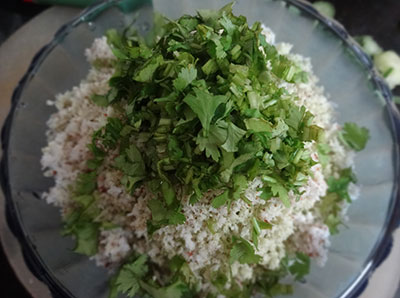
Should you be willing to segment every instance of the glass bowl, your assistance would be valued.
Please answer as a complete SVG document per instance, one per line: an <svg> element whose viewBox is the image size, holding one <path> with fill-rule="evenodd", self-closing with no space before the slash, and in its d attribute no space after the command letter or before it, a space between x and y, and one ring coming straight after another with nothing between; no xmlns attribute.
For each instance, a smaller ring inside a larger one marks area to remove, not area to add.
<svg viewBox="0 0 400 298"><path fill-rule="evenodd" d="M374 69L371 62L342 26L335 21L322 16L306 2L291 0L237 0L234 9L235 13L247 16L250 23L259 20L275 31L278 41L285 41L294 45L293 51L307 57L311 57L314 70L330 99L337 105L338 122L353 121L369 129L371 138L366 149L357 155L355 162L358 179L362 186L360 198L352 204L348 212L349 221L340 234L331 238L332 243L327 264L323 269L313 265L306 282L295 284L295 297L356 297L362 290L370 274L387 254L392 234L398 223L399 201L397 189L398 185L398 134L400 126L398 112L392 102L389 89ZM102 36L108 28L121 28L132 23L143 35L151 29L153 8L171 18L176 18L185 13L194 13L199 8L220 8L230 0L187 0L121 1L111 0L99 2L86 10L74 20L62 27L56 34L53 40L36 55L28 71L15 90L12 100L12 109L3 129L2 140L4 153L1 165L1 182L6 197L8 222L12 230L21 242L26 262L37 277L47 284L55 297L106 297L108 292L108 281L110 277L105 269L97 267L94 262L85 257L71 252L75 242L70 238L61 236L61 219L59 210L40 199L41 193L47 191L54 181L43 176L40 164L41 148L46 145L46 122L54 108L46 105L46 101L78 84L86 76L89 66L84 56L84 50L91 45L94 38Z"/></svg>

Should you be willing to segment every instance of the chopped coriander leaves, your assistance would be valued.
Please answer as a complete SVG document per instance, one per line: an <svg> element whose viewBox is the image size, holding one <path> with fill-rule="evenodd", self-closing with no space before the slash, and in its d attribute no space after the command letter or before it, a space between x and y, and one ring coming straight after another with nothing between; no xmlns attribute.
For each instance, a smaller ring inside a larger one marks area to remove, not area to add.
<svg viewBox="0 0 400 298"><path fill-rule="evenodd" d="M356 178L351 168L340 170L338 178L333 177L329 177L327 181L328 185L328 192L326 196L321 199L317 206L324 220L324 222L328 227L332 235L339 233L338 227L342 222L341 210L342 210L344 200L350 203L351 199L349 193L349 187L350 183L356 183Z"/></svg>
<svg viewBox="0 0 400 298"><path fill-rule="evenodd" d="M93 203L95 199L91 196L84 195L75 198L75 202L79 203L79 207L67 214L64 220L64 224L63 235L72 235L75 237L76 243L74 251L88 256L96 255L98 248L98 240L101 224L95 221L95 220L99 213L98 208Z"/></svg>
<svg viewBox="0 0 400 298"><path fill-rule="evenodd" d="M79 174L76 184L76 186L75 193L79 195L88 195L92 194L95 189L97 184L96 179L97 181L97 176L96 172L90 172L88 173L83 173Z"/></svg>
<svg viewBox="0 0 400 298"><path fill-rule="evenodd" d="M182 69L178 75L178 76L173 82L173 84L177 91L183 91L188 85L192 83L192 81L196 79L197 75L197 70L193 65L189 65L188 68L182 68Z"/></svg>
<svg viewBox="0 0 400 298"><path fill-rule="evenodd" d="M296 280L300 280L301 279L309 273L310 267L310 257L301 252L297 252L296 255L294 262L289 268L290 273L295 276Z"/></svg>
<svg viewBox="0 0 400 298"><path fill-rule="evenodd" d="M194 280L193 279L193 274L182 257L176 256L170 261L169 268L169 273L171 281L169 284L162 287L157 286L149 275L150 266L147 255L143 254L135 257L135 256L120 268L116 275L112 278L109 298L116 298L119 293L125 294L129 297L133 297L137 294L144 295L148 294L152 297L157 298L168 298L193 297L195 292L192 288ZM164 276L167 275L165 271Z"/></svg>
<svg viewBox="0 0 400 298"><path fill-rule="evenodd" d="M123 173L122 183L128 192L133 192L136 187L155 178L165 182L156 198L165 200L166 208L177 203L170 186L184 184L186 193L191 194L191 202L198 201L207 190L229 189L223 196L219 196L211 203L218 208L230 200L246 199L243 193L249 181L253 179L262 171L272 173L276 182L268 186L271 193L281 199L285 206L289 206L288 192L301 186L299 176L306 177L312 164L309 154L303 147L303 141L318 140L322 129L312 124L312 115L303 108L296 106L284 89L277 86L276 77L288 81L305 80L306 74L287 58L279 54L273 45L268 44L262 34L261 23L256 23L250 28L245 18L233 16L231 4L218 11L200 11L197 16L184 16L175 21L168 21L160 28L158 41L150 46L139 38L112 30L108 34L108 41L116 57L116 72L110 80L110 91L105 95L94 95L92 99L101 106L112 104L114 109L119 112L117 117L109 117L106 125L94 134L91 148L97 152L89 167L96 169L100 167L106 156L117 150L117 156L113 158L115 168ZM265 67L269 63L272 67L272 72ZM161 225L152 222L154 228Z"/></svg>
<svg viewBox="0 0 400 298"><path fill-rule="evenodd" d="M364 149L369 138L369 132L366 128L362 127L360 127L356 124L351 122L346 122L348 123L345 123L342 130L339 135L340 139L341 140L343 144L356 151L360 151Z"/></svg>
<svg viewBox="0 0 400 298"><path fill-rule="evenodd" d="M352 202L348 193L348 188L350 183L356 183L356 178L351 168L346 168L348 169L343 169L340 173L340 174L339 178L329 177L327 181L328 185L328 192L335 193L336 193L342 198L348 201L348 202Z"/></svg>
<svg viewBox="0 0 400 298"><path fill-rule="evenodd" d="M132 263L127 263L121 267L116 275L111 282L111 286L109 298L116 298L119 292L127 295L129 297L134 297L139 291L141 287L140 283L142 278L147 274L148 270L147 259L147 255L139 255Z"/></svg>
<svg viewBox="0 0 400 298"><path fill-rule="evenodd" d="M141 284L142 289L153 297L156 298L175 298L192 297L191 290L186 283L182 282L181 280L177 280L177 281L167 286L163 287L157 287L153 286L148 283L142 281Z"/></svg>
<svg viewBox="0 0 400 298"><path fill-rule="evenodd" d="M236 261L237 261L241 264L254 264L259 262L261 258L259 255L255 254L255 251L252 245L246 240L240 237L233 237L233 247L231 248L230 255L230 262L232 263Z"/></svg>
<svg viewBox="0 0 400 298"><path fill-rule="evenodd" d="M212 207L217 208L218 208L224 205L228 202L229 198L229 191L227 190L225 190L222 194L217 196L212 200L211 205Z"/></svg>
<svg viewBox="0 0 400 298"><path fill-rule="evenodd" d="M152 219L147 223L148 227L148 233L151 234L156 230L161 227L167 225L174 225L183 224L186 219L183 213L180 212L179 208L172 206L166 206L161 200L153 199L148 202L148 206L152 213Z"/></svg>
<svg viewBox="0 0 400 298"><path fill-rule="evenodd" d="M89 256L91 256L97 253L98 246L98 242L99 228L98 224L89 222L83 222L75 225L73 234L75 235L76 239L76 246L74 249L75 252L83 254Z"/></svg>
<svg viewBox="0 0 400 298"><path fill-rule="evenodd" d="M94 94L91 98L91 99L95 104L99 106L104 107L108 106L109 103L106 96L104 95L100 95Z"/></svg>
<svg viewBox="0 0 400 298"><path fill-rule="evenodd" d="M273 226L269 223L261 221L253 217L252 220L253 229L252 230L252 240L254 245L258 250L258 238L260 234L262 229L271 229L272 227Z"/></svg>
<svg viewBox="0 0 400 298"><path fill-rule="evenodd" d="M203 136L207 137L210 130L210 125L216 111L219 106L227 101L227 97L222 95L215 95L211 94L207 91L197 88L193 88L194 94L188 94L183 100L196 114L200 121L204 130Z"/></svg>

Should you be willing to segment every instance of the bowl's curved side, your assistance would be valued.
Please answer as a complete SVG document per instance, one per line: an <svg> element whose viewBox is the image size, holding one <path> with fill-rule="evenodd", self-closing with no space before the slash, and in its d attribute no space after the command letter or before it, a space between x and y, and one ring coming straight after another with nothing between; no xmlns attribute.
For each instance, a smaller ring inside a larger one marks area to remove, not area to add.
<svg viewBox="0 0 400 298"><path fill-rule="evenodd" d="M12 200L10 185L8 179L8 154L9 156L8 144L13 117L21 94L26 84L30 81L34 74L36 68L47 55L57 45L54 38L50 43L43 47L33 58L27 72L18 84L13 93L11 100L11 109L3 125L1 133L1 139L3 155L0 164L0 182L6 202L6 219L10 229L20 242L24 259L28 267L38 279L46 283L54 296L59 297L69 297L68 290L64 288L49 274L45 264L41 261L39 256L34 253L35 250L32 244L27 238L23 228L20 223L19 218L18 211ZM71 26L72 22L63 26L56 34L55 38L67 32L67 27Z"/></svg>
<svg viewBox="0 0 400 298"><path fill-rule="evenodd" d="M105 0L89 8L76 18L61 28L55 35L54 39L35 55L25 76L21 79L12 96L12 108L3 127L1 135L3 154L0 166L0 183L6 198L8 222L13 232L21 242L26 262L34 274L48 285L54 296L59 297L73 297L72 293L58 280L46 266L31 240L27 237L27 233L20 219L20 214L11 194L10 184L8 180L9 162L9 144L11 125L22 93L34 76L38 68L46 57L71 30L80 24L89 20L91 16L95 15L109 6L118 3L119 1ZM313 16L335 33L352 51L357 58L365 67L368 72L375 89L384 99L391 122L395 144L395 178L399 179L399 162L398 158L399 148L400 115L391 99L391 92L382 78L373 67L371 60L338 22L320 15L309 3L302 0L282 0L287 3ZM400 214L400 201L396 185L392 191L392 199L387 218L385 231L366 261L363 271L359 274L349 288L342 292L339 297L357 297L365 287L371 272L379 265L389 252L392 239L392 232L398 227Z"/></svg>
<svg viewBox="0 0 400 298"><path fill-rule="evenodd" d="M25 261L28 267L35 276L46 284L54 297L73 297L72 293L58 281L47 267L38 253L34 244L30 240L20 219L18 208L12 198L10 185L8 177L9 167L9 145L10 133L15 111L20 103L20 98L25 88L35 75L37 70L45 59L60 42L76 27L84 22L88 22L92 18L106 9L118 3L120 1L112 0L104 0L91 6L84 10L76 17L58 29L52 40L38 51L33 58L25 74L18 83L12 95L10 112L6 118L1 131L1 144L3 153L0 162L0 185L4 195L6 205L5 212L6 220L10 229L21 245L22 253Z"/></svg>
<svg viewBox="0 0 400 298"><path fill-rule="evenodd" d="M347 31L342 24L335 20L324 16L315 9L309 2L302 0L284 0L289 4L304 11L313 16L328 27L332 31L350 48L358 60L366 69L373 84L373 88L377 91L379 96L384 100L391 124L394 143L394 172L395 181L399 181L400 175L399 156L400 118L400 113L393 101L390 89L384 79L375 68L371 59L362 49L358 43L351 36ZM367 286L369 278L374 270L384 261L391 251L393 243L393 232L400 226L400 196L398 186L395 182L392 192L392 198L387 217L385 231L381 238L376 244L365 263L364 268L349 287L339 295L340 298L349 297L356 297L360 296Z"/></svg>

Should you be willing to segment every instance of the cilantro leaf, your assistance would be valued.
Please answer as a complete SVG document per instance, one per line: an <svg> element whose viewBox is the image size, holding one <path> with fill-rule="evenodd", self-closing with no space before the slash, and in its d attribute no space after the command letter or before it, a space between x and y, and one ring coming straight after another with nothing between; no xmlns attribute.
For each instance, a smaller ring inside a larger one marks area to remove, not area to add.
<svg viewBox="0 0 400 298"><path fill-rule="evenodd" d="M295 130L298 130L301 126L304 118L306 114L306 110L304 106L300 107L300 108L295 106L293 107L291 107L288 113L288 116L285 120L286 124L290 127Z"/></svg>
<svg viewBox="0 0 400 298"><path fill-rule="evenodd" d="M369 138L370 138L368 129L364 128L365 127L360 127L356 124L351 122L346 122L348 123L345 123L341 132L339 133L339 137L343 144L356 151L360 151L364 149Z"/></svg>
<svg viewBox="0 0 400 298"><path fill-rule="evenodd" d="M105 126L101 129L94 133L92 137L92 144L91 148L96 157L103 157L105 152L97 147L96 143L100 142L106 149L114 149L120 137L120 134L123 127L121 120L117 118L109 117Z"/></svg>
<svg viewBox="0 0 400 298"><path fill-rule="evenodd" d="M87 222L83 222L75 225L73 230L74 230L73 234L75 235L76 239L76 246L74 249L75 252L83 254L89 256L96 255L98 247L99 225L95 223Z"/></svg>
<svg viewBox="0 0 400 298"><path fill-rule="evenodd" d="M246 132L230 122L230 123L227 124L227 138L225 142L221 147L228 152L235 152L239 149L237 145L238 143L246 133Z"/></svg>
<svg viewBox="0 0 400 298"><path fill-rule="evenodd" d="M183 150L180 147L180 145L176 137L171 135L169 137L168 146L168 150L169 156L173 159L178 160L182 158L184 154Z"/></svg>
<svg viewBox="0 0 400 298"><path fill-rule="evenodd" d="M91 172L87 173L82 173L78 175L78 180L77 180L75 192L79 195L89 195L96 189L97 185L97 176L96 172Z"/></svg>
<svg viewBox="0 0 400 298"><path fill-rule="evenodd" d="M72 198L75 202L79 203L83 208L87 208L94 200L94 199L93 195L89 195L85 194L87 195L73 196Z"/></svg>
<svg viewBox="0 0 400 298"><path fill-rule="evenodd" d="M116 298L117 293L120 292L127 295L129 297L134 297L136 293L140 290L141 285L140 284L140 280L148 273L147 256L145 255L140 255L136 260L130 263L123 265L116 276L114 282L113 280L111 292L113 292Z"/></svg>
<svg viewBox="0 0 400 298"><path fill-rule="evenodd" d="M93 94L91 97L91 99L95 104L99 106L104 107L108 106L109 103L107 97L105 95L101 95Z"/></svg>
<svg viewBox="0 0 400 298"><path fill-rule="evenodd" d="M286 137L286 132L287 132L289 128L288 126L282 119L278 118L277 119L277 123L274 127L271 133L271 137L273 138L278 136L284 138Z"/></svg>
<svg viewBox="0 0 400 298"><path fill-rule="evenodd" d="M256 157L251 153L245 153L247 154L243 154L238 157L230 162L228 165L228 163L222 167L220 175L223 182L228 182L230 179L233 172L234 168Z"/></svg>
<svg viewBox="0 0 400 298"><path fill-rule="evenodd" d="M342 225L342 220L339 215L330 214L325 218L324 222L328 227L331 235L334 235L339 233L339 229L338 228L341 223Z"/></svg>
<svg viewBox="0 0 400 298"><path fill-rule="evenodd" d="M116 168L122 171L125 175L120 182L124 185L128 192L132 190L134 185L139 181L144 180L146 173L146 168L142 156L140 152L134 144L130 144L129 147L124 150L121 155L120 155L114 159L114 164Z"/></svg>
<svg viewBox="0 0 400 298"><path fill-rule="evenodd" d="M338 227L342 222L340 213L342 209L342 204L341 203L343 199L336 193L328 193L325 197L321 198L321 200L316 206L319 210L321 214L324 219L324 223L328 226L331 235L337 234L339 230L338 231Z"/></svg>
<svg viewBox="0 0 400 298"><path fill-rule="evenodd" d="M153 297L156 298L179 298L183 297L189 293L190 293L190 290L186 283L182 282L181 280L177 280L177 281L168 286L164 287L157 288L145 282L141 281L141 287L149 294Z"/></svg>
<svg viewBox="0 0 400 298"><path fill-rule="evenodd" d="M272 130L271 124L266 121L266 120L258 118L251 118L249 119L245 119L244 121L247 129L256 132L271 132Z"/></svg>
<svg viewBox="0 0 400 298"><path fill-rule="evenodd" d="M231 264L237 261L241 264L255 264L257 263L261 260L261 256L255 254L254 248L252 246L249 242L242 238L240 238L234 237L234 244L230 252L230 262Z"/></svg>
<svg viewBox="0 0 400 298"><path fill-rule="evenodd" d="M296 280L301 280L304 276L308 274L310 270L310 257L301 252L297 252L296 254L296 258L294 264L289 267L289 270L291 274L295 276Z"/></svg>
<svg viewBox="0 0 400 298"><path fill-rule="evenodd" d="M328 192L335 193L337 193L341 198L345 199L349 202L351 202L351 199L348 193L348 188L350 183L356 183L357 181L355 176L351 168L347 168L340 171L339 175L339 179L332 176L327 179L328 188Z"/></svg>
<svg viewBox="0 0 400 298"><path fill-rule="evenodd" d="M225 190L222 194L217 196L212 200L211 205L212 207L217 209L218 208L226 204L229 199L229 191Z"/></svg>
<svg viewBox="0 0 400 298"><path fill-rule="evenodd" d="M260 221L254 217L252 219L253 230L252 228L252 238L254 246L258 249L258 237L260 234L262 229L271 229L272 227L272 225L266 222Z"/></svg>
<svg viewBox="0 0 400 298"><path fill-rule="evenodd" d="M285 206L285 207L289 208L290 206L290 202L287 189L283 186L282 185L277 183L273 183L271 186L271 190L274 196L278 196L279 198Z"/></svg>
<svg viewBox="0 0 400 298"><path fill-rule="evenodd" d="M177 225L185 223L186 219L185 215L183 213L176 211L172 212L168 212L168 223L172 225Z"/></svg>
<svg viewBox="0 0 400 298"><path fill-rule="evenodd" d="M227 130L223 127L215 125L211 125L210 127L208 136L204 136L203 131L200 131L196 139L196 144L198 144L201 151L205 151L207 157L211 157L215 161L219 161L220 154L219 147L222 146L227 137Z"/></svg>
<svg viewBox="0 0 400 298"><path fill-rule="evenodd" d="M209 75L214 73L218 71L218 66L217 62L213 59L209 59L201 68L202 70L205 75Z"/></svg>
<svg viewBox="0 0 400 298"><path fill-rule="evenodd" d="M233 190L232 197L235 201L236 200L240 198L242 193L246 190L248 185L248 181L246 177L243 175L236 174L232 177L233 183Z"/></svg>
<svg viewBox="0 0 400 298"><path fill-rule="evenodd" d="M227 16L227 13L224 11L222 15L222 17L219 22L222 26L227 32L228 35L232 35L236 29L237 28Z"/></svg>
<svg viewBox="0 0 400 298"><path fill-rule="evenodd" d="M318 157L319 161L324 168L327 166L330 160L330 158L329 154L331 151L331 149L329 145L325 144L318 144L317 147Z"/></svg>
<svg viewBox="0 0 400 298"><path fill-rule="evenodd" d="M223 292L224 288L224 287L228 281L228 279L227 275L222 272L212 272L211 280L213 285L221 292Z"/></svg>
<svg viewBox="0 0 400 298"><path fill-rule="evenodd" d="M209 132L211 121L219 105L224 103L227 101L227 97L222 95L214 95L208 92L198 88L193 88L195 95L189 94L182 100L188 104L191 109L195 112L199 119L203 127L205 136L207 136Z"/></svg>
<svg viewBox="0 0 400 298"><path fill-rule="evenodd" d="M176 197L175 192L172 186L167 182L164 182L161 184L161 188L164 199L169 207L169 205L171 205L174 201Z"/></svg>
<svg viewBox="0 0 400 298"><path fill-rule="evenodd" d="M156 221L160 221L165 219L165 209L160 201L153 199L148 202L148 206L152 213L152 219Z"/></svg>
<svg viewBox="0 0 400 298"><path fill-rule="evenodd" d="M152 58L140 69L137 71L133 77L134 80L140 82L151 82L154 74L157 69L164 61L163 56L159 55Z"/></svg>
<svg viewBox="0 0 400 298"><path fill-rule="evenodd" d="M173 82L174 87L179 91L181 91L185 89L192 81L196 79L197 75L197 69L195 68L191 65L190 65L186 68L182 68L178 76Z"/></svg>
<svg viewBox="0 0 400 298"><path fill-rule="evenodd" d="M162 201L155 199L151 199L153 200L148 201L148 206L152 213L152 220L150 223L155 231L162 226L167 225L175 225L182 224L186 221L185 215L171 206L168 208L165 207Z"/></svg>
<svg viewBox="0 0 400 298"><path fill-rule="evenodd" d="M334 177L329 177L327 180L328 188L328 192L326 196L322 198L320 202L316 205L318 209L324 219L324 223L328 226L331 234L333 235L339 233L338 227L342 222L341 211L343 207L342 201L345 200L351 203L351 199L348 190L350 183L356 183L356 178L351 168L340 170L338 178Z"/></svg>

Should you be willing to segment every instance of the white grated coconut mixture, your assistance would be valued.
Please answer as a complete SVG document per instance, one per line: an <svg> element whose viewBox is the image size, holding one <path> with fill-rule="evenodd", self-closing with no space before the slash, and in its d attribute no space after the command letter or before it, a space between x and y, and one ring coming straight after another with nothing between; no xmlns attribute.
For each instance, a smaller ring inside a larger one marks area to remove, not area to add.
<svg viewBox="0 0 400 298"><path fill-rule="evenodd" d="M216 209L210 205L210 201L216 194L209 192L196 204L190 205L187 198L182 198L184 207L183 212L187 220L185 224L166 226L156 231L152 237L148 236L146 223L151 215L146 203L153 195L143 187L136 190L133 196L127 193L120 182L121 175L117 170L104 166L97 181L101 192L100 206L102 219L120 227L101 231L99 250L94 258L98 265L115 268L134 250L140 253L146 252L153 262L162 265L176 254L182 255L197 278L203 290L212 289L212 285L202 278L219 269L229 268L229 253L223 246L233 233L249 241L252 233L251 219L255 216L273 225L272 230L261 230L257 254L263 258L259 263L267 269L277 269L287 250L301 251L314 258L322 266L326 260L330 233L317 211L312 207L326 194L327 188L325 177L336 175L339 170L353 166L354 153L342 146L337 137L339 126L334 120L334 109L324 94L323 88L318 85L318 78L313 74L310 59L290 53L291 45L285 43L275 44L275 34L264 26L264 33L268 42L276 45L279 52L286 55L309 74L308 82L293 84L281 81L281 86L286 88L290 94L296 94L298 104L303 105L315 116L314 123L325 129L328 142L333 152L332 161L324 170L319 162L312 167L313 176L309 178L308 183L300 189L303 193L298 201L290 192L291 208L286 208L277 197L267 201L260 199L260 192L256 190L263 184L258 177L249 186L245 193L246 198L252 202L251 206L242 200L233 201L230 210L226 206ZM90 143L92 133L104 125L108 116L113 116L113 107L103 108L96 105L89 99L92 94L105 94L108 89L108 81L113 73L111 60L115 59L104 37L95 40L91 48L86 50L87 59L93 65L86 79L71 90L56 96L56 100L47 102L58 110L48 120L48 145L43 150L42 164L46 176L55 178L55 186L43 195L47 202L60 207L64 214L73 204L70 198L70 186L85 167L85 163L90 154L86 144ZM255 280L255 273L252 265L235 263L232 266L232 276L238 281ZM312 157L314 161L318 162L318 155L312 142L305 145L313 152ZM352 199L357 197L357 187L352 184Z"/></svg>

